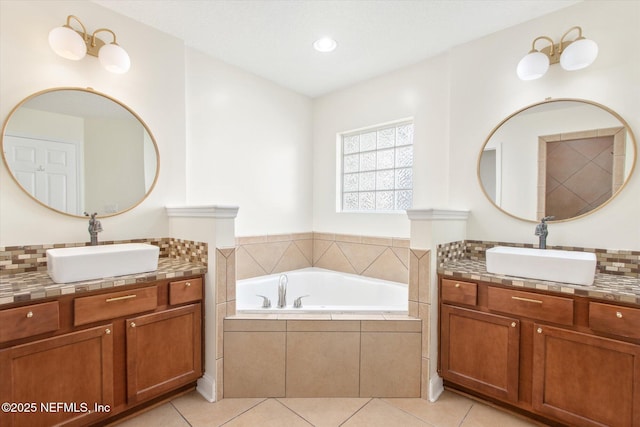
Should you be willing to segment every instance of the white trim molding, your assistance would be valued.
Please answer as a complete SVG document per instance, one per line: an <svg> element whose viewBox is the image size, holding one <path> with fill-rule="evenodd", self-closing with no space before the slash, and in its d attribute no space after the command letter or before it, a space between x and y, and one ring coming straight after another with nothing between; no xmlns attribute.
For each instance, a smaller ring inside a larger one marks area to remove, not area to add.
<svg viewBox="0 0 640 427"><path fill-rule="evenodd" d="M201 205L199 206L187 206L171 207L167 206L165 209L168 217L204 217L226 219L236 219L239 208L238 206L212 205Z"/></svg>
<svg viewBox="0 0 640 427"><path fill-rule="evenodd" d="M411 209L406 211L407 215L410 220L467 220L469 215L469 210L434 209Z"/></svg>

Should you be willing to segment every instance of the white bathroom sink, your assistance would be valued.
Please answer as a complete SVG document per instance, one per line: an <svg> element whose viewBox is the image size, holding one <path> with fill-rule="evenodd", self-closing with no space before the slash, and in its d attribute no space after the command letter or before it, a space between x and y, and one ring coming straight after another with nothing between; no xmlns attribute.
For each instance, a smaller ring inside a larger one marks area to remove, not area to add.
<svg viewBox="0 0 640 427"><path fill-rule="evenodd" d="M158 265L159 247L153 245L141 243L127 243L121 244L47 249L47 272L55 283L64 283L147 272L156 270Z"/></svg>
<svg viewBox="0 0 640 427"><path fill-rule="evenodd" d="M594 253L558 250L497 246L486 251L486 266L487 272L497 274L583 285L592 285L595 277L596 257Z"/></svg>

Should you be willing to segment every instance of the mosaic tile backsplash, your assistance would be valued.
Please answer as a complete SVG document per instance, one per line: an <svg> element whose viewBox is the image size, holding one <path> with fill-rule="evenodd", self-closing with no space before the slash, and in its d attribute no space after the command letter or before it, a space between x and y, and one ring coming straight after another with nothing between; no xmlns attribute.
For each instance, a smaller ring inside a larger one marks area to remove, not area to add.
<svg viewBox="0 0 640 427"><path fill-rule="evenodd" d="M15 246L0 247L0 275L24 273L28 272L47 271L46 249L54 248L75 247L88 245L88 243L62 243L58 244ZM104 241L100 244L141 243L147 243L160 247L159 258L171 258L196 263L207 264L208 251L206 243L170 238L151 238L116 241Z"/></svg>
<svg viewBox="0 0 640 427"><path fill-rule="evenodd" d="M626 276L636 278L640 278L640 251L632 251L605 249L600 249L560 246L548 246L548 249L588 252L592 252L596 254L597 262L597 273ZM437 256L438 268L442 268L445 263L463 259L467 259L477 261L486 261L485 251L496 246L527 247L533 248L537 245L529 244L520 244L505 242L498 242L471 240L464 240L438 245L438 251Z"/></svg>

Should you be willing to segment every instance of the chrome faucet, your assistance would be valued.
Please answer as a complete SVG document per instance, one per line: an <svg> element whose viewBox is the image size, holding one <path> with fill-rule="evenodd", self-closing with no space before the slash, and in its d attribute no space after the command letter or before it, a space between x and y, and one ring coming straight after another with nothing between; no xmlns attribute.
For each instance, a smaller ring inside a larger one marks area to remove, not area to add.
<svg viewBox="0 0 640 427"><path fill-rule="evenodd" d="M535 233L536 236L539 236L539 249L546 249L546 239L548 235L548 231L546 221L552 220L556 217L552 216L547 216L542 218L540 223L536 226Z"/></svg>
<svg viewBox="0 0 640 427"><path fill-rule="evenodd" d="M103 231L100 221L96 219L97 212L90 215L86 212L84 212L84 216L90 217L88 230L91 238L90 245L94 246L98 245L98 232Z"/></svg>
<svg viewBox="0 0 640 427"><path fill-rule="evenodd" d="M286 274L282 274L279 279L278 290L278 302L277 307L280 308L285 308L286 306L286 289L287 291L288 278Z"/></svg>
<svg viewBox="0 0 640 427"><path fill-rule="evenodd" d="M296 308L302 308L302 298L308 297L311 295L304 295L295 299L294 302L293 307Z"/></svg>

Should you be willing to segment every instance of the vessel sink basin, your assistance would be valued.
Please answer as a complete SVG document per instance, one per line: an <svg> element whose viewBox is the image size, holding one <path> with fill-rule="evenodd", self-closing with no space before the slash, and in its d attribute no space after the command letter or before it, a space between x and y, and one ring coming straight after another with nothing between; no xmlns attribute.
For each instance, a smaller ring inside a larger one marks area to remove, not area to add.
<svg viewBox="0 0 640 427"><path fill-rule="evenodd" d="M46 250L48 274L55 283L65 283L153 271L157 269L159 254L159 247L153 245L141 243L127 243L121 244L50 249Z"/></svg>
<svg viewBox="0 0 640 427"><path fill-rule="evenodd" d="M489 273L541 280L583 285L592 285L595 277L596 257L594 253L558 250L499 246L486 250L486 268Z"/></svg>

